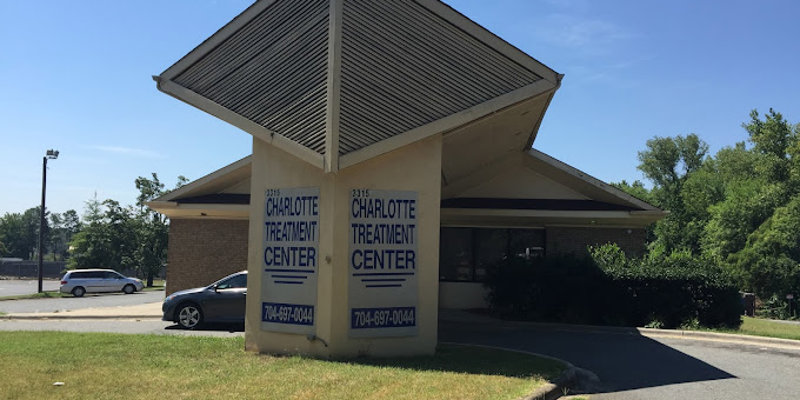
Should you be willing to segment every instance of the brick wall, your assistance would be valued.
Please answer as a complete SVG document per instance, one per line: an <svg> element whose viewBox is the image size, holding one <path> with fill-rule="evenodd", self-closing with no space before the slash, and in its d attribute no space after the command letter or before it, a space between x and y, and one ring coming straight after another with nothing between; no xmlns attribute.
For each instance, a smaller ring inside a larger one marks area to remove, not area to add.
<svg viewBox="0 0 800 400"><path fill-rule="evenodd" d="M580 228L558 227L549 227L546 231L546 251L547 255L566 254L573 254L580 256L588 254L586 248L590 245L604 244L610 242L617 243L622 250L630 257L638 257L644 254L645 250L646 231L642 229L612 228Z"/></svg>
<svg viewBox="0 0 800 400"><path fill-rule="evenodd" d="M185 289L209 285L215 281L229 274L247 269L248 220L213 220L191 219L174 219L170 221L166 294Z"/></svg>

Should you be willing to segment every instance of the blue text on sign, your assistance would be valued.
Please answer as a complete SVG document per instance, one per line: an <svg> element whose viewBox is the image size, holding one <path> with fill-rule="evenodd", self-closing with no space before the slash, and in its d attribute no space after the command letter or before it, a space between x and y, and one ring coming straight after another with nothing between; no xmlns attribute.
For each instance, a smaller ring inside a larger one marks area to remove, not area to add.
<svg viewBox="0 0 800 400"><path fill-rule="evenodd" d="M303 267L316 267L316 248L312 247L296 246L266 246L264 252L264 261L266 266Z"/></svg>
<svg viewBox="0 0 800 400"><path fill-rule="evenodd" d="M355 308L351 309L351 329L388 328L411 327L416 326L416 307L389 307L387 308Z"/></svg>
<svg viewBox="0 0 800 400"><path fill-rule="evenodd" d="M278 303L270 303L264 302L262 305L262 321L266 322L296 325L314 325L314 306L308 305L302 305Z"/></svg>

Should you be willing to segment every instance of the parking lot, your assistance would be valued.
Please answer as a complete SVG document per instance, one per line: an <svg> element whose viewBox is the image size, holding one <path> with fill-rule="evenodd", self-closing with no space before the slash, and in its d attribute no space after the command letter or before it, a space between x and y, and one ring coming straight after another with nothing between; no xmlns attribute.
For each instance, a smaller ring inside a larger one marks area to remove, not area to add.
<svg viewBox="0 0 800 400"><path fill-rule="evenodd" d="M0 278L0 297L33 294L38 292L38 280L22 279L4 279ZM58 291L60 284L60 280L43 280L43 291Z"/></svg>

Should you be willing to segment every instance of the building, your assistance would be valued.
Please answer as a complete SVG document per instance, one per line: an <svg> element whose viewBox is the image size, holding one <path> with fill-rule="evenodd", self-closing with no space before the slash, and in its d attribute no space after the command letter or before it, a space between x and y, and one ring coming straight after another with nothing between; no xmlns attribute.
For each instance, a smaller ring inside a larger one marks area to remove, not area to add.
<svg viewBox="0 0 800 400"><path fill-rule="evenodd" d="M443 308L485 308L484 291L480 282L490 264L505 255L508 241L513 236L515 250L530 256L553 254L585 254L587 246L612 242L618 244L629 256L643 255L645 248L645 228L663 216L665 212L534 149L512 153L456 184L442 187L439 281L439 305ZM205 285L231 273L246 269L251 177L251 157L246 157L149 203L150 207L171 218L167 276L167 293Z"/></svg>
<svg viewBox="0 0 800 400"><path fill-rule="evenodd" d="M253 154L152 202L150 206L171 218L167 291L205 284L231 271L249 269L245 341L247 349L263 352L300 353L327 356L431 354L436 347L438 307L472 308L484 305L481 278L492 261L510 252L527 256L584 251L587 244L615 241L634 254L644 248L644 227L662 216L663 212L531 148L562 76L438 0L369 1L365 0L260 0L154 79L159 90L230 123L253 136Z"/></svg>

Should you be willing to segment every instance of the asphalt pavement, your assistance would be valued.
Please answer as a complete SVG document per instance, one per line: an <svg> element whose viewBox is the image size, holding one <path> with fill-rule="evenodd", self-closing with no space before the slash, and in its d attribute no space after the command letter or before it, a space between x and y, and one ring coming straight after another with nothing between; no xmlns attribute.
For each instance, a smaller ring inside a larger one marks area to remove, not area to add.
<svg viewBox="0 0 800 400"><path fill-rule="evenodd" d="M0 297L24 295L38 293L38 280L25 279L21 280L15 279L0 279ZM43 280L43 291L57 291L60 286L60 280Z"/></svg>
<svg viewBox="0 0 800 400"><path fill-rule="evenodd" d="M698 337L655 334L646 336L634 330L595 329L583 327L554 326L464 318L454 318L445 314L440 317L439 340L444 341L487 345L543 354L568 361L576 366L593 372L598 379L582 382L582 388L594 400L612 399L625 400L723 399L727 400L774 399L800 399L800 377L797 366L800 362L800 346L793 347L731 340L725 336Z"/></svg>
<svg viewBox="0 0 800 400"><path fill-rule="evenodd" d="M43 319L36 320L21 319L0 319L0 331L54 331L77 332L101 332L131 334L147 334L193 336L236 337L245 335L241 327L231 326L216 326L202 329L188 330L180 329L176 324L158 319Z"/></svg>
<svg viewBox="0 0 800 400"><path fill-rule="evenodd" d="M83 297L78 298L74 297L49 298L18 300L10 300L0 301L0 312L8 313L62 312L66 311L89 308L114 307L127 306L158 302L162 302L165 294L163 290L158 290L154 291L148 291L138 292L128 295L120 293L87 294Z"/></svg>

